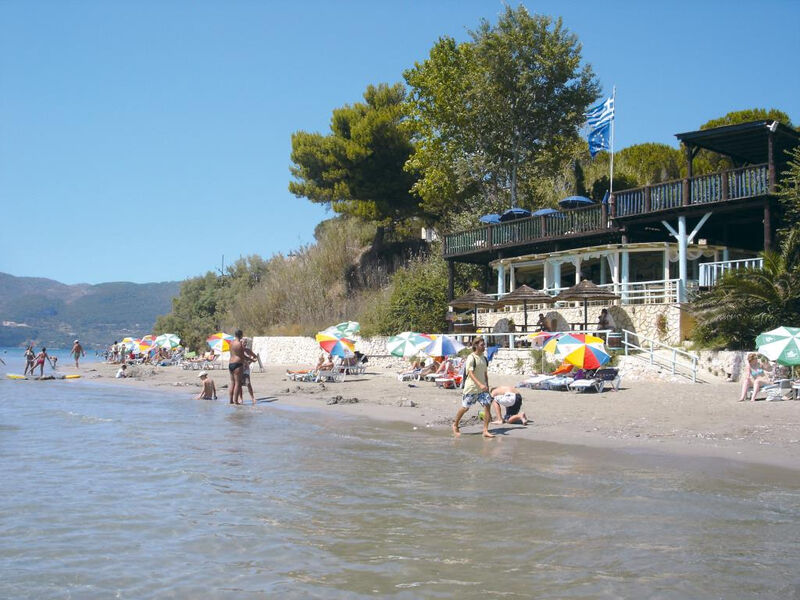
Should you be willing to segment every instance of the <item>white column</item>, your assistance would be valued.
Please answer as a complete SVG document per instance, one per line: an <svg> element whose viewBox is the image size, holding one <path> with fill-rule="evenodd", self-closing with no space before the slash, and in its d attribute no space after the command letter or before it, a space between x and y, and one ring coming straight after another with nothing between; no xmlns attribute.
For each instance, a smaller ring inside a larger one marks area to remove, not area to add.
<svg viewBox="0 0 800 600"><path fill-rule="evenodd" d="M627 249L623 249L621 257L621 273L622 295L622 303L626 304L628 300L629 265L629 253Z"/></svg>
<svg viewBox="0 0 800 600"><path fill-rule="evenodd" d="M561 262L552 262L553 276L553 283L554 287L559 288L562 286L561 279Z"/></svg>
<svg viewBox="0 0 800 600"><path fill-rule="evenodd" d="M620 294L620 288L619 284L621 280L621 266L620 253L618 250L615 254L613 267L614 275L613 273L614 287L614 293L618 295Z"/></svg>
<svg viewBox="0 0 800 600"><path fill-rule="evenodd" d="M581 274L580 270L581 266L581 258L578 256L573 259L573 263L575 268L575 285L579 284L581 280Z"/></svg>
<svg viewBox="0 0 800 600"><path fill-rule="evenodd" d="M730 260L730 256L729 249L726 245L723 249L722 254L722 260L726 262Z"/></svg>
<svg viewBox="0 0 800 600"><path fill-rule="evenodd" d="M547 290L550 284L552 278L550 272L551 266L549 261L544 261L543 266L543 290Z"/></svg>
<svg viewBox="0 0 800 600"><path fill-rule="evenodd" d="M505 267L501 262L497 268L497 287L498 295L501 296L505 293Z"/></svg>
<svg viewBox="0 0 800 600"><path fill-rule="evenodd" d="M513 264L509 264L509 292L513 292L516 288L515 273L516 270Z"/></svg>
<svg viewBox="0 0 800 600"><path fill-rule="evenodd" d="M667 245L663 252L663 278L666 282L670 279L669 256L669 246ZM665 288L667 284L665 282Z"/></svg>
<svg viewBox="0 0 800 600"><path fill-rule="evenodd" d="M605 255L601 255L600 260L600 284L602 285L607 283L607 258Z"/></svg>
<svg viewBox="0 0 800 600"><path fill-rule="evenodd" d="M678 240L679 264L678 302L686 302L686 287L688 274L687 271L687 246L688 244L686 228L686 217L681 215L678 219Z"/></svg>

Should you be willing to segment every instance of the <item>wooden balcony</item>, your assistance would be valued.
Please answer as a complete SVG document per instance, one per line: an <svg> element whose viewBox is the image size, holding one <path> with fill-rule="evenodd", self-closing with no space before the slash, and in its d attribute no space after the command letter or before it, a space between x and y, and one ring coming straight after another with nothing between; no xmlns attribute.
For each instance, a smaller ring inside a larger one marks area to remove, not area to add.
<svg viewBox="0 0 800 600"><path fill-rule="evenodd" d="M602 204L536 217L530 217L504 223L484 226L468 231L444 235L444 258L459 258L468 262L494 259L504 250L524 250L526 246L569 239L598 237L617 233L624 224L668 218L669 214L701 213L715 207L755 204L747 200L762 200L772 194L773 185L770 181L768 163L615 192L608 205Z"/></svg>

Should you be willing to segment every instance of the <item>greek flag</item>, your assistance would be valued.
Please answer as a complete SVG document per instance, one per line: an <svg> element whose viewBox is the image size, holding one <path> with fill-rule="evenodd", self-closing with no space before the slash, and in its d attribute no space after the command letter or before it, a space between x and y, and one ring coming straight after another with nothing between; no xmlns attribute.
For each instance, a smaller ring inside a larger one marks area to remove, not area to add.
<svg viewBox="0 0 800 600"><path fill-rule="evenodd" d="M610 150L610 131L614 116L614 97L613 95L608 98L596 106L592 108L586 113L587 123L590 129L588 140L590 153L593 158L600 150Z"/></svg>

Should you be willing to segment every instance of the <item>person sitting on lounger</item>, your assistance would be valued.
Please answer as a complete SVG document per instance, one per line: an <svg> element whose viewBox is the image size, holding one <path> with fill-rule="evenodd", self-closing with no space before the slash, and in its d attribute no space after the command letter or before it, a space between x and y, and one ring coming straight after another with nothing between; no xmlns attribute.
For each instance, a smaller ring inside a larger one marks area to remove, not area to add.
<svg viewBox="0 0 800 600"><path fill-rule="evenodd" d="M420 369L419 378L422 379L429 374L433 374L437 372L441 366L442 357L429 357L425 362L424 366Z"/></svg>
<svg viewBox="0 0 800 600"><path fill-rule="evenodd" d="M522 396L520 392L517 388L509 386L498 386L491 389L490 393L493 399L492 403L492 407L496 412L497 416L497 420L492 421L492 424L510 423L508 424L519 423L525 426L530 422L524 412L521 412L522 400ZM502 414L502 408L505 408L505 415Z"/></svg>
<svg viewBox="0 0 800 600"><path fill-rule="evenodd" d="M763 363L759 362L758 355L753 352L747 354L747 363L744 368L744 372L743 383L739 400L741 402L746 400L748 388L753 387L752 399L754 402L762 386L770 383L770 378L766 371L771 370L768 363Z"/></svg>

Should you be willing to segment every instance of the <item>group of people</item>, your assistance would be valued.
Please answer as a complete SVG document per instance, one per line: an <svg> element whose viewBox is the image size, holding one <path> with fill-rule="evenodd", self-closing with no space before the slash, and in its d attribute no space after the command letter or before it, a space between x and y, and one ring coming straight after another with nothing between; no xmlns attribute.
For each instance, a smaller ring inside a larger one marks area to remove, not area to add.
<svg viewBox="0 0 800 600"><path fill-rule="evenodd" d="M171 349L155 346L145 353L138 355L124 344L115 340L112 345L108 348L105 354L107 362L114 364L123 364L131 361L138 360L143 363L156 364L176 361L176 355L182 352L181 348Z"/></svg>
<svg viewBox="0 0 800 600"><path fill-rule="evenodd" d="M44 368L45 362L49 363L54 371L57 369L58 356L50 356L47 352L46 347L42 346L41 350L38 354L35 352L33 344L29 344L25 349L24 354L25 362L24 375L35 375L35 371L38 366L39 370L39 376L44 377ZM79 368L79 361L81 357L85 356L85 352L79 340L75 339L72 347L70 351L70 356L74 358L76 368Z"/></svg>

